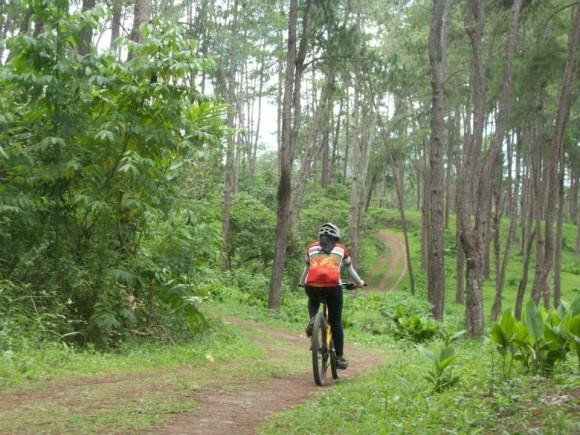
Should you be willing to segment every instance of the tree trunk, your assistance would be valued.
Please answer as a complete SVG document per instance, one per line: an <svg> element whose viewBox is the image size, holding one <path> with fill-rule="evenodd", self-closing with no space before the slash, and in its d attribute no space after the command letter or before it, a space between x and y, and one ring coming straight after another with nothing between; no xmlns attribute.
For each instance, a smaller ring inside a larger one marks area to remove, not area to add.
<svg viewBox="0 0 580 435"><path fill-rule="evenodd" d="M556 231L555 240L554 265L554 272L553 277L554 281L553 298L554 307L557 308L561 302L561 262L562 240L562 236L564 212L564 204L565 200L564 195L564 175L562 170L560 179L559 192L559 202ZM564 163L562 158L561 163Z"/></svg>
<svg viewBox="0 0 580 435"><path fill-rule="evenodd" d="M338 116L336 123L333 141L333 145L331 165L330 178L331 183L336 174L337 170L337 162L339 146L340 134L340 129L342 120L343 110L343 99L341 99L340 104Z"/></svg>
<svg viewBox="0 0 580 435"><path fill-rule="evenodd" d="M278 198L275 256L270 283L268 305L270 309L278 309L280 305L282 278L287 256L287 239L290 223L291 201L291 183L293 156L293 146L294 138L297 133L292 124L292 107L294 103L294 110L298 110L300 105L295 102L300 99L300 82L302 75L299 70L303 65L306 54L306 44L308 19L311 1L307 0L302 25L302 34L299 52L297 55L296 46L297 0L291 0L290 5L288 35L288 45L284 86L284 93L282 113L282 139L279 158L280 164L280 176L278 190Z"/></svg>
<svg viewBox="0 0 580 435"><path fill-rule="evenodd" d="M265 57L265 39L262 48L261 64L260 73L259 83L258 98L258 107L257 122L254 139L251 152L250 163L249 162L250 182L253 187L255 181L256 170L257 156L257 152L259 139L262 109L262 103L263 89L264 79Z"/></svg>
<svg viewBox="0 0 580 435"><path fill-rule="evenodd" d="M400 163L398 170L395 166L391 155L391 160L393 164L393 173L397 197L397 201L403 229L404 237L406 260L407 267L411 289L411 293L415 295L415 287L411 256L408 239L408 227L404 207L404 162Z"/></svg>
<svg viewBox="0 0 580 435"><path fill-rule="evenodd" d="M529 269L530 257L532 249L533 242L536 232L535 230L532 230L525 248L525 255L522 273L522 276L519 283L516 299L514 314L516 319L520 320L521 316L522 308L527 285ZM532 223L530 219L530 227Z"/></svg>
<svg viewBox="0 0 580 435"><path fill-rule="evenodd" d="M509 262L510 249L516 231L517 213L516 207L518 194L519 182L519 159L516 163L516 178L515 183L511 183L512 155L512 151L511 146L508 146L508 173L510 177L510 182L508 186L508 210L510 222L508 233L504 249L504 255L501 263L496 269L496 292L491 313L491 320L495 321L502 309L502 296L508 262ZM499 223L496 230L499 231ZM496 249L499 250L499 245Z"/></svg>
<svg viewBox="0 0 580 435"><path fill-rule="evenodd" d="M77 46L77 51L80 55L84 55L88 54L92 45L93 28L88 27L84 28L80 31L80 37ZM83 0L81 9L83 13L95 8L96 0Z"/></svg>
<svg viewBox="0 0 580 435"><path fill-rule="evenodd" d="M330 185L331 172L330 155L330 127L331 129L330 120L330 114L333 110L333 104L331 99L329 98L327 102L327 107L324 118L323 122L324 124L322 136L322 151L321 174L321 186L326 187Z"/></svg>
<svg viewBox="0 0 580 435"><path fill-rule="evenodd" d="M580 223L577 221L578 203L578 195L580 180L579 175L573 167L570 172L571 186L569 192L569 218L574 224L578 225Z"/></svg>
<svg viewBox="0 0 580 435"><path fill-rule="evenodd" d="M546 268L544 255L545 249L545 244L542 234L541 227L541 223L543 211L544 197L542 190L544 186L544 180L542 180L541 160L540 150L536 150L532 158L531 180L533 189L534 207L534 222L536 234L536 251L534 283L536 282L537 277L543 273L542 270ZM532 298L537 305L542 295L542 289L536 285L532 285Z"/></svg>
<svg viewBox="0 0 580 435"><path fill-rule="evenodd" d="M332 95L334 91L334 73L330 73L322 90L320 95L320 99L316 108L312 124L308 136L305 141L304 148L298 180L296 189L295 189L292 201L292 225L298 224L304 196L307 183L311 177L315 161L322 150L324 143L321 147L318 138L320 134L320 126L324 123L323 119L327 116L329 102L332 101Z"/></svg>
<svg viewBox="0 0 580 435"><path fill-rule="evenodd" d="M122 6L122 0L113 0L112 9L111 35L110 50L117 51L117 40L120 35L121 22Z"/></svg>
<svg viewBox="0 0 580 435"><path fill-rule="evenodd" d="M348 85L347 84L346 93L346 113L344 123L345 121L345 152L343 164L342 179L342 183L346 184L347 171L349 155L350 137L350 98Z"/></svg>
<svg viewBox="0 0 580 435"><path fill-rule="evenodd" d="M134 7L134 13L133 24L129 39L135 42L139 43L143 43L143 37L140 31L140 26L148 22L149 18L151 4L151 0L135 0ZM129 58L132 58L131 53L129 53Z"/></svg>
<svg viewBox="0 0 580 435"><path fill-rule="evenodd" d="M429 234L430 229L429 224L429 212L430 208L429 203L430 197L429 193L430 191L429 187L430 183L430 173L429 164L426 156L429 155L429 146L428 141L424 140L423 164L422 183L421 187L422 193L421 220L422 224L421 239L421 256L422 266L424 270L428 270L429 244L430 237Z"/></svg>
<svg viewBox="0 0 580 435"><path fill-rule="evenodd" d="M469 229L468 214L464 213L461 225L461 237L466 256L467 276L466 324L469 335L478 338L483 332L483 299L481 294L484 277L484 265L483 258L486 245L486 236L485 232L488 227L490 209L492 177L488 175L493 172L504 137L512 100L512 62L522 0L514 0L512 7L505 51L503 80L495 131L484 159L475 172L471 168L472 163L480 160L478 157L480 152L485 114L485 98L483 66L481 55L481 46L484 17L483 2L470 0L470 9L476 21L475 27L466 24L466 29L471 40L473 51L472 85L474 110L474 132L470 146L470 153L474 158L467 159L465 166L470 168L465 174L475 173L477 177L477 192L475 208L475 222L473 228ZM462 200L471 193L466 189L462 189Z"/></svg>
<svg viewBox="0 0 580 435"><path fill-rule="evenodd" d="M222 221L223 232L224 260L222 264L222 272L230 269L230 214L232 198L235 189L236 177L235 134L231 134L228 140L226 151L224 190L223 223ZM237 108L235 92L236 90L237 50L238 30L238 0L234 0L231 33L231 45L228 86L227 95L227 100L230 105L227 117L227 123L233 133L235 130L236 106Z"/></svg>
<svg viewBox="0 0 580 435"><path fill-rule="evenodd" d="M459 112L457 109L454 114L453 121L448 130L448 142L446 160L445 189L445 201L444 228L447 229L449 225L449 218L451 207L451 196L452 161L457 139L459 125Z"/></svg>
<svg viewBox="0 0 580 435"><path fill-rule="evenodd" d="M438 321L443 321L443 314L445 290L445 277L443 239L444 225L444 177L443 158L445 150L444 143L444 121L443 117L444 95L443 88L445 64L447 16L448 4L447 0L433 0L434 7L429 38L429 56L431 67L432 106L431 117L431 143L429 156L430 164L430 190L429 227L428 282L428 300L433 306L433 315Z"/></svg>
<svg viewBox="0 0 580 435"><path fill-rule="evenodd" d="M456 216L456 232L455 236L456 244L456 281L455 302L463 305L465 288L464 284L465 270L465 256L464 249L461 243L461 222L466 221L462 214L467 212L468 208L464 203L462 205L461 186L471 182L471 178L464 173L464 162L468 155L468 142L470 135L468 129L471 122L467 113L465 119L465 124L463 138L464 145L462 152L457 151L456 156L457 186L455 192Z"/></svg>
<svg viewBox="0 0 580 435"><path fill-rule="evenodd" d="M368 173L368 168L370 153L370 144L376 118L376 113L368 113L365 109L365 113L357 116L357 137L353 144L352 163L353 175L352 173L351 196L351 219L350 223L351 237L351 247L350 251L354 264L358 263L359 258L362 245L361 235L365 196L365 186ZM360 110L368 108L364 107Z"/></svg>
<svg viewBox="0 0 580 435"><path fill-rule="evenodd" d="M577 210L576 219L577 224L576 225L577 229L575 249L576 255L580 255L580 206Z"/></svg>

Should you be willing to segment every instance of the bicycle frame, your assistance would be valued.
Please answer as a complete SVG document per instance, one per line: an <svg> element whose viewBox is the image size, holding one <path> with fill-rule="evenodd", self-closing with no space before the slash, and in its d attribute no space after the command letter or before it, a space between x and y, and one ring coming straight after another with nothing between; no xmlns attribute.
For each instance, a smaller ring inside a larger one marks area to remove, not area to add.
<svg viewBox="0 0 580 435"><path fill-rule="evenodd" d="M323 305L323 310L325 321L326 328L325 335L325 341L326 349L329 353L334 351L334 349L332 349L332 333L331 326L329 322L328 309L326 302L324 302Z"/></svg>

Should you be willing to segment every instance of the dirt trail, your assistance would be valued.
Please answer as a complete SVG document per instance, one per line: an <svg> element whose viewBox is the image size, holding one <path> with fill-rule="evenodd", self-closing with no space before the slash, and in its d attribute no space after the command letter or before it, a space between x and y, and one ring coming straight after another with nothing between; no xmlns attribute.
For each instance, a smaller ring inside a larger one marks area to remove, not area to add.
<svg viewBox="0 0 580 435"><path fill-rule="evenodd" d="M0 433L78 433L97 430L108 433L220 434L252 434L273 414L306 401L314 392L324 390L314 384L310 363L309 341L304 335L230 317L227 322L236 326L238 331L263 350L263 355L249 360L236 360L199 366L187 365L138 373L92 376L48 382L35 387L36 391L15 391L0 394ZM352 365L341 373L340 383L366 372L387 359L384 354L365 352L350 346L347 339L345 352ZM167 425L143 428L142 424L130 425L130 415L144 412L151 416L164 415ZM334 384L329 373L328 385ZM116 418L122 423L119 427Z"/></svg>
<svg viewBox="0 0 580 435"><path fill-rule="evenodd" d="M34 391L24 391L0 394L0 421L5 418L5 425L0 424L0 432L7 431L13 433L75 432L74 422L86 421L89 428L93 427L91 421L99 421L99 412L114 412L118 409L119 418L128 413L148 412L164 416L168 424L140 429L126 425L120 430L112 420L110 426L105 425L107 432L183 434L254 434L274 413L288 409L309 399L314 392L327 390L315 385L310 364L309 340L303 335L247 321L229 318L226 323L235 324L244 335L264 351L263 357L247 360L241 360L198 366L185 365L181 367L126 374L89 376L50 382L36 386ZM400 237L387 231L380 231L377 236L389 247L390 253L377 261L374 270L388 269L380 284L370 291L390 291L396 288L406 273L404 244ZM340 383L367 372L386 360L385 354L367 352L350 345L346 336L345 352L351 363L347 371L341 371ZM155 411L155 406L172 401L167 407L167 411ZM65 415L76 419L59 424ZM328 385L332 386L335 382L328 373ZM388 289L388 283L397 272L397 277ZM81 433L88 427L77 427Z"/></svg>
<svg viewBox="0 0 580 435"><path fill-rule="evenodd" d="M376 234L389 248L389 255L382 256L373 267L372 273L374 274L381 270L387 269L385 274L378 286L371 288L371 291L392 291L396 289L407 272L404 240L399 236L386 230L383 230ZM396 272L399 271L395 280L388 288L388 283Z"/></svg>
<svg viewBox="0 0 580 435"><path fill-rule="evenodd" d="M242 382L233 389L228 386L212 391L202 391L197 398L202 406L195 412L174 416L170 424L149 433L178 434L253 434L272 414L289 408L307 400L314 392L322 390L314 384L312 371L305 372L286 377L270 379L260 384ZM349 355L351 365L347 370L341 372L341 379L337 381L329 380L325 389L337 382L341 382L365 373L387 359L384 355L374 354L355 349L347 344L345 354ZM237 324L263 334L270 339L268 352L276 352L276 340L282 340L300 347L305 356L304 360L309 362L308 340L303 336L280 331L254 323L231 320Z"/></svg>

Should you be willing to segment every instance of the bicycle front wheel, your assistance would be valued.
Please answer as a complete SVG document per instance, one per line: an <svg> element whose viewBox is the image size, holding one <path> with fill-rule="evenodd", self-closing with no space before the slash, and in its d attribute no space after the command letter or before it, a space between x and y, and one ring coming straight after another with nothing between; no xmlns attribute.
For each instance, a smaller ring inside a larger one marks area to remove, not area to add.
<svg viewBox="0 0 580 435"><path fill-rule="evenodd" d="M333 379L339 379L340 376L339 373L337 365L337 358L336 353L334 347L334 343L332 340L331 342L330 361L331 371Z"/></svg>
<svg viewBox="0 0 580 435"><path fill-rule="evenodd" d="M313 331L311 341L312 361L314 378L317 385L321 386L325 384L326 378L327 364L329 357L329 353L326 348L325 337L326 326L324 316L320 313L318 313L315 318L313 327Z"/></svg>

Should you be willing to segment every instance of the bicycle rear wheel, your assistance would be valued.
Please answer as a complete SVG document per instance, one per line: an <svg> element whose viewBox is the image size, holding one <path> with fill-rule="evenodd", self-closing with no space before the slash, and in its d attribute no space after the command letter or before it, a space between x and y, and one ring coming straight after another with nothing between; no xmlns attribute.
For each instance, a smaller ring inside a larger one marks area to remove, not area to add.
<svg viewBox="0 0 580 435"><path fill-rule="evenodd" d="M326 327L324 316L320 313L318 313L315 318L313 327L313 331L311 339L311 344L313 371L314 377L316 384L320 386L324 385L326 378L327 364L329 357L329 353L326 347L324 338Z"/></svg>

